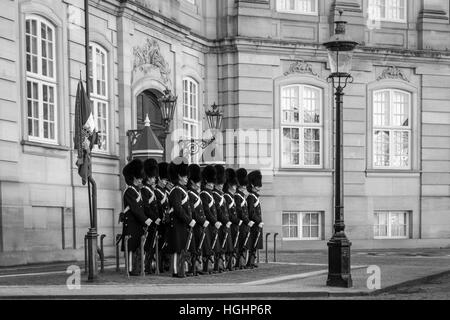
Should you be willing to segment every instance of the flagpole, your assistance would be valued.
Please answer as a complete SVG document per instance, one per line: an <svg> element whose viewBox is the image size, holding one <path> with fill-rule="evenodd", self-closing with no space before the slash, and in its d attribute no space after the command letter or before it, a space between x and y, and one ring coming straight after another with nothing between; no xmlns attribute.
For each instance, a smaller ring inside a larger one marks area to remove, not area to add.
<svg viewBox="0 0 450 320"><path fill-rule="evenodd" d="M96 197L97 193L96 183L91 174L88 178L88 191L89 203L90 219L91 225L87 234L88 244L88 281L93 282L97 277L97 264L96 260L97 250L97 220L96 216L97 212L97 201ZM86 78L86 92L88 99L87 103L91 104L90 95L90 85L89 50L90 46L89 27L89 0L84 0L85 16L85 56ZM92 187L92 195L91 192L91 185Z"/></svg>

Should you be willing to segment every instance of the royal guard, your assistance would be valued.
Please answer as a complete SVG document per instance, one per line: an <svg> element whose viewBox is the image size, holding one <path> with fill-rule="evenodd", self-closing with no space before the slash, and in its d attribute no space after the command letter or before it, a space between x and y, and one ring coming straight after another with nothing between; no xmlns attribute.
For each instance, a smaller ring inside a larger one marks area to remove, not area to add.
<svg viewBox="0 0 450 320"><path fill-rule="evenodd" d="M159 246L160 272L168 271L170 267L170 257L167 253L167 246L166 227L168 223L168 213L169 209L168 198L166 190L166 186L168 182L168 163L164 162L158 163L158 170L159 178L156 186L155 193L157 199L158 207L158 216L161 220L158 230L159 237L158 244Z"/></svg>
<svg viewBox="0 0 450 320"><path fill-rule="evenodd" d="M246 199L248 195L247 185L248 185L247 175L247 171L243 168L239 168L236 172L236 176L238 184L237 191L234 196L236 207L236 211L238 219L242 222L239 229L238 252L238 256L237 267L241 269L245 268L247 263L248 257L248 242L250 235L250 227L254 225L254 222L249 219L248 211L248 207Z"/></svg>
<svg viewBox="0 0 450 320"><path fill-rule="evenodd" d="M260 171L256 170L248 174L248 185L247 187L249 194L247 197L248 210L249 216L250 221L254 222L251 228L251 234L249 244L249 259L247 263L247 267L252 268L257 267L256 260L257 250L262 249L263 247L262 234L263 236L263 226L260 199L259 192L262 185L262 175Z"/></svg>
<svg viewBox="0 0 450 320"><path fill-rule="evenodd" d="M230 230L232 223L229 218L227 204L224 197L223 187L225 183L225 168L221 165L215 165L216 173L216 181L215 186L213 191L213 195L216 207L218 221L222 224L219 230L220 250L220 255L216 259L216 264L215 269L220 272L224 271L230 259L233 249L231 234L231 230Z"/></svg>
<svg viewBox="0 0 450 320"><path fill-rule="evenodd" d="M231 229L232 251L227 268L230 271L238 268L238 264L239 252L238 250L239 246L238 242L240 233L240 226L242 225L243 221L238 218L236 208L236 204L234 199L237 189L237 182L236 175L235 171L231 168L227 168L225 171L226 181L223 190L225 192L224 197L225 198L228 211L228 215L231 223Z"/></svg>
<svg viewBox="0 0 450 320"><path fill-rule="evenodd" d="M169 196L170 218L170 222L168 232L168 237L169 241L168 250L171 255L171 261L172 275L175 277L184 277L189 269L185 266L190 264L191 258L189 252L195 244L193 240L193 229L197 222L192 218L191 207L187 190L188 176L188 162L186 158L182 157L176 157L169 165L169 177L174 186L170 192Z"/></svg>
<svg viewBox="0 0 450 320"><path fill-rule="evenodd" d="M141 237L145 232L146 228L152 223L152 220L146 216L144 208L144 202L140 190L144 176L143 171L143 165L142 161L137 159L133 160L124 167L122 172L127 186L123 198L124 207L123 228L123 233L124 239L122 243L122 251L126 252L126 265L128 268L127 272L131 275L140 275L141 271L140 251Z"/></svg>
<svg viewBox="0 0 450 320"><path fill-rule="evenodd" d="M203 208L203 204L200 197L201 183L201 168L196 164L191 164L189 167L189 172L188 193L190 201L193 219L197 222L194 228L194 233L195 247L192 253L193 258L192 265L193 267L192 274L204 274L203 257L206 257L211 250L209 234L207 230L209 222L206 218Z"/></svg>
<svg viewBox="0 0 450 320"><path fill-rule="evenodd" d="M159 217L158 200L155 193L156 184L156 180L159 175L158 172L158 164L156 160L149 158L144 163L144 171L146 176L144 182L141 192L144 203L144 210L147 217L151 219L153 223L149 227L144 249L146 253L145 258L145 273L154 273L156 270L156 256L155 258L158 233L158 227L162 219Z"/></svg>
<svg viewBox="0 0 450 320"><path fill-rule="evenodd" d="M209 225L206 229L210 243L205 245L208 251L205 250L205 254L203 262L204 272L213 273L213 269L216 264L215 257L220 253L220 249L218 236L218 232L222 224L217 219L217 215L215 203L213 195L214 186L216 179L216 171L214 167L209 165L202 170L202 178L203 186L200 195L202 202L204 211L207 221L209 221Z"/></svg>

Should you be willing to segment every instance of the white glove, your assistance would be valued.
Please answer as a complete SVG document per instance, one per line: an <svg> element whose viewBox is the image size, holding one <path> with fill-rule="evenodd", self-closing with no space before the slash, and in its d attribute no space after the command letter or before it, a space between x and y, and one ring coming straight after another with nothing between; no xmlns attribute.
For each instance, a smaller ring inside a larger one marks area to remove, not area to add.
<svg viewBox="0 0 450 320"><path fill-rule="evenodd" d="M259 228L261 228L265 225L264 224L262 221L259 225Z"/></svg>
<svg viewBox="0 0 450 320"><path fill-rule="evenodd" d="M248 224L249 227L254 227L252 226L256 223L254 221L250 221Z"/></svg>
<svg viewBox="0 0 450 320"><path fill-rule="evenodd" d="M162 219L158 218L157 219L155 222L156 225L160 225L161 220Z"/></svg>
<svg viewBox="0 0 450 320"><path fill-rule="evenodd" d="M190 227L193 228L195 226L196 222L195 220L191 220L191 222L189 224Z"/></svg>
<svg viewBox="0 0 450 320"><path fill-rule="evenodd" d="M209 221L206 220L204 224L203 225L204 229L205 228L209 226Z"/></svg>
<svg viewBox="0 0 450 320"><path fill-rule="evenodd" d="M238 225L241 226L243 222L244 221L240 220Z"/></svg>
<svg viewBox="0 0 450 320"><path fill-rule="evenodd" d="M229 221L226 225L227 228L231 228L230 227L232 223L232 222Z"/></svg>
<svg viewBox="0 0 450 320"><path fill-rule="evenodd" d="M149 226L151 225L152 221L149 217L145 222L146 225Z"/></svg>
<svg viewBox="0 0 450 320"><path fill-rule="evenodd" d="M215 223L216 230L217 229L219 229L221 227L222 223L218 221Z"/></svg>

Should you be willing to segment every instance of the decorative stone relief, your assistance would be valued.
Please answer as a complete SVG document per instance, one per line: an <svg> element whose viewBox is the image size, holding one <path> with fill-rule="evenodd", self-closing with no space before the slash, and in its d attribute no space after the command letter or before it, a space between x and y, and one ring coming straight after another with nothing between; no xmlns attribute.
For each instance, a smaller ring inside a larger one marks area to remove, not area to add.
<svg viewBox="0 0 450 320"><path fill-rule="evenodd" d="M153 69L159 69L160 75L165 85L171 81L169 77L171 72L169 65L165 60L161 53L159 43L155 39L151 39L147 38L147 39L143 46L135 46L133 49L134 62L133 65L133 72L139 70L145 74L149 73Z"/></svg>
<svg viewBox="0 0 450 320"><path fill-rule="evenodd" d="M382 73L377 79L377 81L379 81L383 79L400 79L404 81L409 82L409 80L403 72L398 68L394 66L389 66L391 67L386 68Z"/></svg>
<svg viewBox="0 0 450 320"><path fill-rule="evenodd" d="M315 73L312 68L312 65L304 61L297 61L293 63L290 66L288 71L284 73L285 76L296 73L305 74L310 74L314 76L318 77L318 74Z"/></svg>

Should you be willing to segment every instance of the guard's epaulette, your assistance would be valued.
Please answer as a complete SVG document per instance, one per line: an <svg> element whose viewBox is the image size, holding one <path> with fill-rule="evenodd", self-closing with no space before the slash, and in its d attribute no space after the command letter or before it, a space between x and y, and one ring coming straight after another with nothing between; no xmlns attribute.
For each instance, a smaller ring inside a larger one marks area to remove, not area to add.
<svg viewBox="0 0 450 320"><path fill-rule="evenodd" d="M247 202L245 198L241 195L238 193L234 194L236 195L242 199L241 206L242 207L246 206Z"/></svg>
<svg viewBox="0 0 450 320"><path fill-rule="evenodd" d="M199 196L194 192L190 190L187 192L195 196L196 202L194 204L194 209L195 209L201 204L201 200Z"/></svg>
<svg viewBox="0 0 450 320"><path fill-rule="evenodd" d="M173 188L172 189L169 194L169 197L175 189L177 189L181 190L184 195L184 197L182 201L182 205L183 205L187 202L189 198L187 193L184 189L177 185Z"/></svg>
<svg viewBox="0 0 450 320"><path fill-rule="evenodd" d="M211 208L214 204L215 202L213 196L208 192L204 190L199 194L205 193L203 194L207 194L211 201L209 202L208 207Z"/></svg>
<svg viewBox="0 0 450 320"><path fill-rule="evenodd" d="M226 193L225 192L224 196L228 196L228 197L230 200L231 201L229 205L228 206L229 209L233 207L234 205L235 207L235 202L233 198L230 194Z"/></svg>
<svg viewBox="0 0 450 320"><path fill-rule="evenodd" d="M155 198L156 197L154 192L151 188L147 186L143 186L143 188L147 189L151 194L151 196L148 202L149 204L153 202Z"/></svg>
<svg viewBox="0 0 450 320"><path fill-rule="evenodd" d="M137 194L138 198L137 197L136 202L139 202L141 199L141 195L139 191L137 190L136 189L134 186L127 185L127 187L124 191L124 196L126 192L129 189L131 189Z"/></svg>
<svg viewBox="0 0 450 320"><path fill-rule="evenodd" d="M220 201L219 206L222 206L224 201L224 200L223 196L216 191L213 191L213 193L214 193L219 197L220 197L221 200Z"/></svg>

